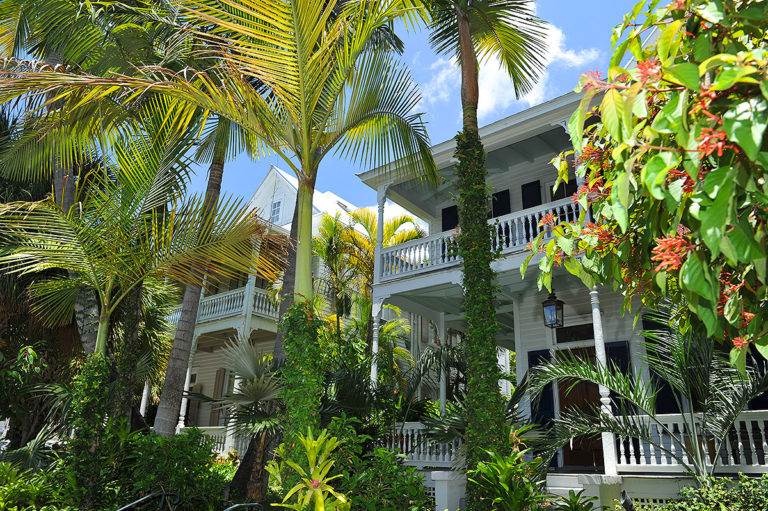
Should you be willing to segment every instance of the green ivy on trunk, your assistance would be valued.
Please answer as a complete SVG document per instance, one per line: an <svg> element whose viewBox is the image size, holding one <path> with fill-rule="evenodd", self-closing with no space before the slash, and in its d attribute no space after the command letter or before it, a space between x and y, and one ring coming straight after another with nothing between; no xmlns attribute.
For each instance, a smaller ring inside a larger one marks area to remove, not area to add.
<svg viewBox="0 0 768 511"><path fill-rule="evenodd" d="M465 441L467 453L467 466L470 470L487 457L487 450L496 450L507 444L504 440L504 405L498 384L501 374L498 366L495 336L497 329L494 302L495 291L494 272L490 266L494 256L491 244L492 227L487 220L487 214L489 195L486 183L485 154L481 141L476 131L465 130L457 135L457 147L455 155L458 160L456 170L459 181L459 194L458 205L460 232L458 239L459 253L463 260L464 305L466 326L463 338L463 347L467 365L467 385L468 419ZM470 483L468 491L470 509L479 509L479 498L477 486Z"/></svg>

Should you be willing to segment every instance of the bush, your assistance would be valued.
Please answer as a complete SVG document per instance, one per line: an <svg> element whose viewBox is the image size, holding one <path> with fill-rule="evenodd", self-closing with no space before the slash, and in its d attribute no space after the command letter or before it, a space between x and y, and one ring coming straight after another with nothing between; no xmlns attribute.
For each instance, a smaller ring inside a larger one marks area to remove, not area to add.
<svg viewBox="0 0 768 511"><path fill-rule="evenodd" d="M711 479L705 486L684 488L681 492L681 497L667 504L653 508L656 511L768 511L768 474L764 474L759 478L751 478L742 474L737 481L726 478Z"/></svg>
<svg viewBox="0 0 768 511"><path fill-rule="evenodd" d="M477 468L468 472L468 480L474 484L481 502L489 509L495 509L499 511L520 511L539 510L551 497L544 492L546 483L545 476L545 468L541 458L535 458L529 462L524 460L530 452L529 448L524 450L515 450L510 454L505 456L491 451L487 452L491 461L482 461L477 464Z"/></svg>
<svg viewBox="0 0 768 511"><path fill-rule="evenodd" d="M343 475L336 482L336 489L348 496L352 504L352 509L364 511L423 511L434 509L434 502L426 495L422 475L413 467L407 467L402 464L403 457L387 449L377 448L372 452L364 454L364 446L371 438L367 436L358 434L354 426L359 421L342 416L334 418L328 430L343 442L335 454L335 473Z"/></svg>

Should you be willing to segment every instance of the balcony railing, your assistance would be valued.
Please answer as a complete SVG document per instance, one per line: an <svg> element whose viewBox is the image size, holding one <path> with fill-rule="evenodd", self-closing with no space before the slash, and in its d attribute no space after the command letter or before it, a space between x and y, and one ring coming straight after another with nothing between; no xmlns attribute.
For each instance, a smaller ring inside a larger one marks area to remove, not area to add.
<svg viewBox="0 0 768 511"><path fill-rule="evenodd" d="M381 439L384 448L398 451L406 456L405 464L421 468L428 467L438 468L443 467L451 468L460 442L456 441L449 443L438 443L428 439L424 434L425 426L418 422L407 422L400 425Z"/></svg>
<svg viewBox="0 0 768 511"><path fill-rule="evenodd" d="M424 272L458 265L461 259L458 254L455 232L444 232L382 249L382 280L388 280L400 277L413 275ZM496 218L492 220L494 227L492 242L493 247L500 250L503 255L524 251L528 243L536 237L544 228L538 224L548 214L554 215L556 221L576 221L582 208L570 199L564 199Z"/></svg>
<svg viewBox="0 0 768 511"><path fill-rule="evenodd" d="M762 473L768 471L768 411L747 411L740 415L719 452L715 452L714 439L703 434L697 426L697 433L690 432L690 427L680 414L666 414L657 416L660 424L648 420L654 441L663 446L665 451L651 444L631 438L617 438L618 462L617 467L619 472L680 472L681 468L678 461L671 455L674 454L689 463L684 446L696 445L692 442L698 442L703 452L706 464L711 467L717 459L716 471L722 473Z"/></svg>
<svg viewBox="0 0 768 511"><path fill-rule="evenodd" d="M245 314L245 296L246 288L245 287L202 298L199 305L197 322L202 323L220 320ZM253 291L253 307L252 312L257 315L269 319L278 320L278 310L270 300L265 290L256 288ZM181 312L180 306L166 317L167 321L173 325L178 324Z"/></svg>
<svg viewBox="0 0 768 511"><path fill-rule="evenodd" d="M210 437L214 440L214 451L215 451L222 455L227 454L227 432L225 426L211 426L209 427L197 427L200 431ZM239 435L233 435L232 442L232 449L236 451L239 457L242 457L246 452L250 438ZM185 430L192 428L184 428Z"/></svg>

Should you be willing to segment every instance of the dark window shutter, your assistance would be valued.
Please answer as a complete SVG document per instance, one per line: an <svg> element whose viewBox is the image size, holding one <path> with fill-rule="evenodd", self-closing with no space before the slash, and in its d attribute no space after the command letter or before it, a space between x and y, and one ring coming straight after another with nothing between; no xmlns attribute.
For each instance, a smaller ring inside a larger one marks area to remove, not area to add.
<svg viewBox="0 0 768 511"><path fill-rule="evenodd" d="M224 388L224 382L227 370L220 367L215 374L215 380L213 394L213 399L220 399L222 396ZM213 404L209 416L209 426L218 426L219 424L220 410L218 405Z"/></svg>
<svg viewBox="0 0 768 511"><path fill-rule="evenodd" d="M455 205L442 209L442 230L443 232L452 230L456 228L459 222L457 205L456 207Z"/></svg>
<svg viewBox="0 0 768 511"><path fill-rule="evenodd" d="M531 395L531 423L538 424L547 429L551 427L554 421L555 416L554 401L554 384L548 384L543 390L537 402ZM528 352L528 359L529 371L540 364L551 361L551 354L549 350L540 350ZM554 468L558 466L559 453L550 460L550 467Z"/></svg>
<svg viewBox="0 0 768 511"><path fill-rule="evenodd" d="M521 185L523 209L531 208L542 204L540 180Z"/></svg>
<svg viewBox="0 0 768 511"><path fill-rule="evenodd" d="M493 194L492 199L492 217L496 218L511 213L511 207L510 194L509 190L504 190Z"/></svg>

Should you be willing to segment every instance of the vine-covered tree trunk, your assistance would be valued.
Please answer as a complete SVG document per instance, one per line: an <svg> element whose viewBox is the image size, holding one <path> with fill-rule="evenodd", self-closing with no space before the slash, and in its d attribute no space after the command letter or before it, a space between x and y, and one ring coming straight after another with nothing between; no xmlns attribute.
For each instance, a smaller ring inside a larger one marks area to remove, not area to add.
<svg viewBox="0 0 768 511"><path fill-rule="evenodd" d="M265 469L267 460L266 454L268 434L263 431L257 435L253 436L230 485L231 495L241 497L250 502L265 502L268 482L268 473Z"/></svg>
<svg viewBox="0 0 768 511"><path fill-rule="evenodd" d="M174 435L180 411L184 387L189 361L201 292L201 287L197 285L191 285L185 287L180 318L178 323L161 393L157 412L154 424L155 431L162 436L168 437ZM210 167L205 198L205 205L211 212L219 200L225 160L225 151L218 148L214 151L215 155Z"/></svg>
<svg viewBox="0 0 768 511"><path fill-rule="evenodd" d="M298 195L297 197L290 230L290 242L287 249L286 258L286 267L283 273L283 282L280 296L281 298L279 306L279 318L283 317L293 303L293 290L295 281L296 263L296 243L298 228ZM278 329L274 346L273 357L275 361L282 361L286 358L283 346L284 335L281 329Z"/></svg>
<svg viewBox="0 0 768 511"><path fill-rule="evenodd" d="M486 458L485 450L504 449L504 405L498 384L501 374L498 366L495 336L497 329L494 301L495 294L494 275L491 265L493 254L491 243L491 229L487 220L488 201L487 174L485 167L485 154L478 132L477 118L478 90L478 65L472 44L469 17L458 13L459 38L461 53L462 84L461 89L464 130L457 137L456 157L458 161L456 168L459 192L458 208L460 232L458 242L462 263L465 314L464 351L467 367L467 387L468 417L465 437L467 464L468 469L474 469L478 462ZM479 511L483 509L480 495L473 484L467 486L468 508L472 511Z"/></svg>

